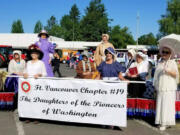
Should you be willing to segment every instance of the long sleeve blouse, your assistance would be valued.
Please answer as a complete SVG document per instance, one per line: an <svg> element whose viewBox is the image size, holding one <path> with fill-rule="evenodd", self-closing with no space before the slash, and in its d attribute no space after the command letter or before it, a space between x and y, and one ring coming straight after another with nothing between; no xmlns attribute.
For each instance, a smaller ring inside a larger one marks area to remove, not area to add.
<svg viewBox="0 0 180 135"><path fill-rule="evenodd" d="M43 61L39 60L37 62L33 63L31 62L33 61L28 61L27 64L26 68L24 72L25 74L26 72L29 76L33 76L37 74L42 74L43 77L47 76L46 68L45 67L45 63L44 65Z"/></svg>
<svg viewBox="0 0 180 135"><path fill-rule="evenodd" d="M16 73L23 73L23 72L25 68L26 62L24 60L20 60L20 61L18 64L13 58L9 63L8 68L8 72L9 74Z"/></svg>
<svg viewBox="0 0 180 135"><path fill-rule="evenodd" d="M173 91L177 90L177 84L179 81L179 74L177 65L175 61L173 60L169 60L167 61L162 61L158 63L155 73L154 78L153 84L154 84L156 90L159 91ZM176 73L176 78L173 77L166 73L165 74L165 69L169 71L177 72Z"/></svg>

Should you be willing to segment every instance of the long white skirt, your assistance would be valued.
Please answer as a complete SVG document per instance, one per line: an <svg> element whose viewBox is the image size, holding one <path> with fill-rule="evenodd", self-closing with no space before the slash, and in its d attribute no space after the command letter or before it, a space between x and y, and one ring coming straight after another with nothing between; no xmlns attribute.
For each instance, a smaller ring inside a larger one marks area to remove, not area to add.
<svg viewBox="0 0 180 135"><path fill-rule="evenodd" d="M175 98L176 100L175 95L175 91L167 91L165 92L157 92L156 107L156 113L155 124L159 124L165 126L171 125L175 125Z"/></svg>

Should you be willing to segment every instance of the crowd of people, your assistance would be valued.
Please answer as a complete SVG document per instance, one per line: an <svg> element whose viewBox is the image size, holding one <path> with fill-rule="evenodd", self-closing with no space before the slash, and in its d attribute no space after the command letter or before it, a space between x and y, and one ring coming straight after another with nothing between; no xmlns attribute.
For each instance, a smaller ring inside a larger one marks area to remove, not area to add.
<svg viewBox="0 0 180 135"><path fill-rule="evenodd" d="M116 53L113 45L109 41L109 34L102 34L102 41L100 45L98 45L95 51L90 53L92 55L88 56L85 54L76 54L76 56L72 53L68 55L67 60L68 66L75 69L77 73L76 78L87 79L98 79L114 81L127 81L128 85L128 97L136 98L139 97L139 98L143 97L146 90L146 86L145 83L139 83L138 81L144 82L147 80L150 68L150 63L148 59L147 50L138 51L133 49L129 49L127 54L128 60L126 66L121 65L120 63L116 61ZM177 86L179 75L177 65L173 59L175 54L173 49L165 45L160 47L160 58L157 62L155 73L153 68L151 71L153 79L152 83L155 88L157 94L156 99L157 103L156 108L156 118L155 123L159 125L160 130L165 130L167 126L175 125L175 91L177 90ZM43 30L38 35L39 41L34 44L29 46L28 53L28 59L27 64L21 57L21 52L16 49L13 53L13 59L9 62L8 73L23 76L28 79L28 76L32 76L37 79L39 77L53 77L57 71L59 77L62 76L59 70L60 66L60 58L57 52L54 51L56 46L49 42L48 39L49 36L47 32ZM53 53L53 58L49 55ZM52 70L52 64L55 67ZM138 83L132 83L132 81L136 82Z"/></svg>

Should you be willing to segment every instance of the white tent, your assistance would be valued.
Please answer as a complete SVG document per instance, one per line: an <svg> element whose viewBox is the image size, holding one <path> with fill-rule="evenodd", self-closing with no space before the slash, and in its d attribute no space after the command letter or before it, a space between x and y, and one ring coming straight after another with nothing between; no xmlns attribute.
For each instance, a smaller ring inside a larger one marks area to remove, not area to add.
<svg viewBox="0 0 180 135"><path fill-rule="evenodd" d="M129 49L141 50L143 49L152 50L158 50L158 46L156 45L127 45L126 49L127 47L127 51Z"/></svg>
<svg viewBox="0 0 180 135"><path fill-rule="evenodd" d="M99 42L91 42L77 41L63 41L65 42L59 41L61 42L56 42L57 44L57 49L61 49L65 48L68 49L83 50L88 48L89 47L95 47L101 43Z"/></svg>
<svg viewBox="0 0 180 135"><path fill-rule="evenodd" d="M10 45L14 48L18 48L27 49L29 45L33 44L34 43L39 40L38 36L37 35L39 34L25 33L1 33L0 36L0 45ZM89 42L73 41L64 41L64 39L52 36L50 36L49 39L50 42L58 44L57 45L57 49L75 49L82 50L87 48L88 47L96 47L101 42Z"/></svg>

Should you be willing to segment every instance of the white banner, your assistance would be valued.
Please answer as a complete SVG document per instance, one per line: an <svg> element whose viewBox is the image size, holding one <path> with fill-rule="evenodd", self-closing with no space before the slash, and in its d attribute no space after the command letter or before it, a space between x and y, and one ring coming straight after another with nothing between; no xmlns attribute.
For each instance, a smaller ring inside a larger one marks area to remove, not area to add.
<svg viewBox="0 0 180 135"><path fill-rule="evenodd" d="M89 80L70 79L68 80L59 79L57 80L44 78L38 79L30 78L26 79L22 78L19 78L18 107L19 117L32 118L62 121L84 123L88 123L105 125L109 125L126 127L127 123L126 109L127 95L127 82L108 82Z"/></svg>

